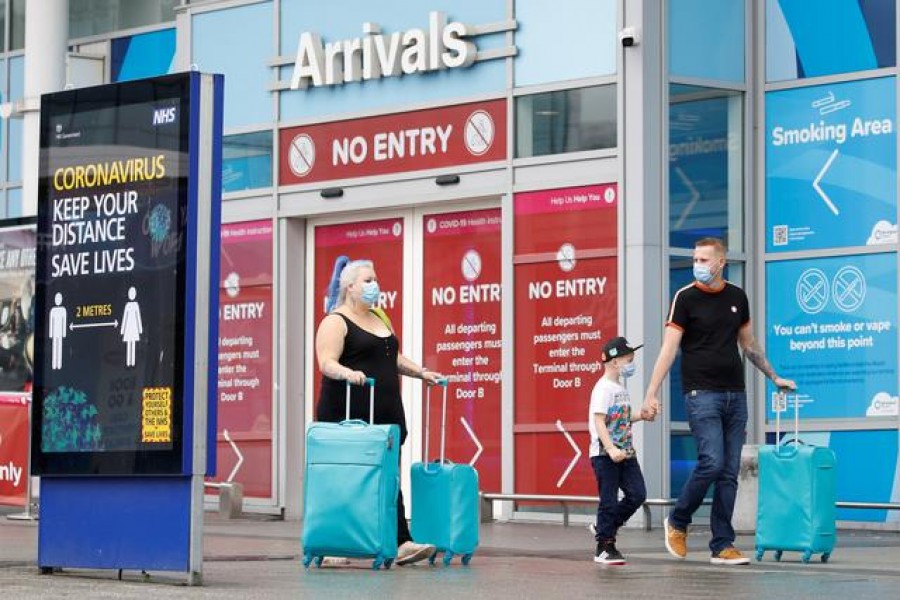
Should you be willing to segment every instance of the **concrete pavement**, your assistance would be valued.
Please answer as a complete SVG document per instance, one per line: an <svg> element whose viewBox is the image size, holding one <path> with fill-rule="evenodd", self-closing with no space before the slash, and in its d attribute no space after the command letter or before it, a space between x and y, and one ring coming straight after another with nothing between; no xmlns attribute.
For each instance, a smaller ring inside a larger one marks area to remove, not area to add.
<svg viewBox="0 0 900 600"><path fill-rule="evenodd" d="M38 575L36 566L37 524L7 520L0 510L0 598L187 598L408 598L418 600L425 598L578 598L591 596L641 598L844 598L851 596L893 597L900 584L900 534L894 532L842 531L830 563L801 564L799 554L786 553L781 564L769 557L745 567L719 567L708 564L707 532L698 526L690 536L691 555L684 562L671 559L663 548L660 528L648 533L635 529L622 530L618 545L630 560L626 567L602 567L592 563L593 542L583 526L564 527L557 524L495 523L482 526L481 546L470 567L418 565L373 573L363 561L348 567L303 570L300 560L300 522L250 518L226 521L211 513L207 516L204 540L204 587L184 588L179 574L126 572L119 582L115 572L75 571L49 576ZM752 536L741 536L737 544L748 553L752 547Z"/></svg>

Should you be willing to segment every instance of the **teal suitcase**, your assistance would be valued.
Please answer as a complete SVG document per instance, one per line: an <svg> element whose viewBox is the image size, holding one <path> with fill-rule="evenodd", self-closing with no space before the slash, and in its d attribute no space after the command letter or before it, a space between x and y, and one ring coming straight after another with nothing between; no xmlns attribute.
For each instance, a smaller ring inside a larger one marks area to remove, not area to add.
<svg viewBox="0 0 900 600"><path fill-rule="evenodd" d="M776 426L776 446L762 446L759 451L759 487L756 544L756 559L761 560L765 552L772 550L776 560L780 560L784 551L801 552L803 562L809 562L813 555L820 554L822 562L827 562L836 543L836 458L834 452L827 448L799 444L796 432L793 444L781 444ZM795 399L795 416L798 408Z"/></svg>
<svg viewBox="0 0 900 600"><path fill-rule="evenodd" d="M470 465L454 464L444 459L446 419L447 381L443 380L440 384L443 389L443 398L440 461L427 463L429 444L430 414L430 387L426 395L426 412L425 461L413 465L411 471L412 507L411 534L416 542L433 544L437 551L428 560L433 565L438 553L443 553L443 563L448 566L455 556L460 556L463 564L468 565L479 543L479 496L477 471Z"/></svg>
<svg viewBox="0 0 900 600"><path fill-rule="evenodd" d="M306 436L306 460L302 538L305 568L314 562L320 567L324 556L373 559L373 569L389 568L397 555L397 502L399 487L399 459L400 431L397 425L375 425L348 419L340 423L313 422L308 425ZM370 416L374 407L374 381L370 379ZM347 412L349 418L350 387L348 383Z"/></svg>

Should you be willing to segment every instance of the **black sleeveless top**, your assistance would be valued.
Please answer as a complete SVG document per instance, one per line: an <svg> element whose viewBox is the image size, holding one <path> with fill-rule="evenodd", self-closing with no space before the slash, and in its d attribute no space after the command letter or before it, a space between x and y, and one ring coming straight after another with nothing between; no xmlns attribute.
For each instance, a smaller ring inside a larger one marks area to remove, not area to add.
<svg viewBox="0 0 900 600"><path fill-rule="evenodd" d="M400 392L398 361L399 341L393 333L386 337L381 337L363 329L341 313L335 313L345 320L347 328L342 355L338 359L340 364L353 370L358 370L375 379L375 407L374 424L398 424L401 431L401 443L405 440L407 433L404 410ZM346 381L332 379L323 375L316 417L317 421L340 422L346 418ZM355 386L351 387L351 419L369 420L369 387Z"/></svg>

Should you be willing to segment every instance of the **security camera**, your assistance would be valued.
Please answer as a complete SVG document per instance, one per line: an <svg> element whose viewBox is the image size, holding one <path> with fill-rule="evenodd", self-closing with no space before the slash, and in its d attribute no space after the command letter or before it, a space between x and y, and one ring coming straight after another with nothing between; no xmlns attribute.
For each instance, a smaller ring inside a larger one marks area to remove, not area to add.
<svg viewBox="0 0 900 600"><path fill-rule="evenodd" d="M620 42L623 47L631 47L639 44L639 37L637 31L634 27L625 27L619 32L618 37Z"/></svg>

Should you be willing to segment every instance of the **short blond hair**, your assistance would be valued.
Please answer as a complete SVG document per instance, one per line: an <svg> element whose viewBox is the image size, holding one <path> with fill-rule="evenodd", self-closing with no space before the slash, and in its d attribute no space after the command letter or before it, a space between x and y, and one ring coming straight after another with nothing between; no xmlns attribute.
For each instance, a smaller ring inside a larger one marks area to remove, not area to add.
<svg viewBox="0 0 900 600"><path fill-rule="evenodd" d="M695 241L695 248L704 247L714 247L717 253L723 256L727 255L727 247L725 243L722 239L713 237L706 237Z"/></svg>

